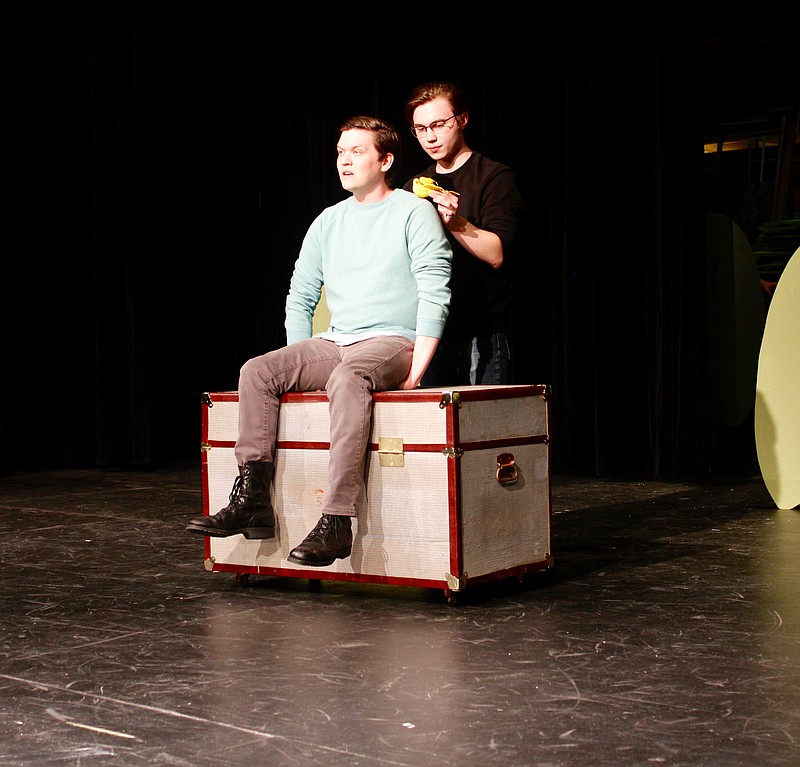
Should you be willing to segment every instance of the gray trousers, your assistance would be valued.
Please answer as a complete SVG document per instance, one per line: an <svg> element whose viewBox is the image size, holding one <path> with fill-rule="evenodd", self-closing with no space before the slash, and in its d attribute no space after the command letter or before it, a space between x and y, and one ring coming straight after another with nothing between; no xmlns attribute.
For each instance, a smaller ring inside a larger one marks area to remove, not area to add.
<svg viewBox="0 0 800 767"><path fill-rule="evenodd" d="M364 483L364 463L371 432L373 403L372 392L396 389L409 374L414 343L402 336L377 336L344 347L320 338L306 339L248 360L241 368L239 379L238 438L234 449L238 466L248 461L274 461L281 396L286 392L327 390L330 416L329 489L323 500L322 513L355 516L357 501Z"/></svg>

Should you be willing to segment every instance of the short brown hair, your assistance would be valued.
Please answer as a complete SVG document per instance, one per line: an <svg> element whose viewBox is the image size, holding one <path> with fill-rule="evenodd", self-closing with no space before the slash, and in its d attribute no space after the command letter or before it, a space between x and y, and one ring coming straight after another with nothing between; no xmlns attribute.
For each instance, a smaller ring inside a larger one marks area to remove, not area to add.
<svg viewBox="0 0 800 767"><path fill-rule="evenodd" d="M404 118L413 125L413 114L416 108L428 102L440 97L448 99L456 116L469 111L468 98L464 89L456 83L445 81L428 81L416 87L407 100L404 110Z"/></svg>

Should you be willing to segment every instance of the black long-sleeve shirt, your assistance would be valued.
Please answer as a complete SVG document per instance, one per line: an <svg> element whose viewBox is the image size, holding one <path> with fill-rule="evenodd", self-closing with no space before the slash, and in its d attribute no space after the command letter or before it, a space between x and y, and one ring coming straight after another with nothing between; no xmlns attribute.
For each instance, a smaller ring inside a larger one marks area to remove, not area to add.
<svg viewBox="0 0 800 767"><path fill-rule="evenodd" d="M468 252L448 233L453 250L451 285L452 294L450 311L443 338L466 338L498 332L511 334L514 287L512 277L524 208L513 171L506 165L489 159L478 153L473 153L463 165L451 173L437 173L435 162L416 175L431 177L445 190L459 192L458 214L479 228L496 234L503 244L504 264L497 271ZM403 187L412 191L413 177Z"/></svg>

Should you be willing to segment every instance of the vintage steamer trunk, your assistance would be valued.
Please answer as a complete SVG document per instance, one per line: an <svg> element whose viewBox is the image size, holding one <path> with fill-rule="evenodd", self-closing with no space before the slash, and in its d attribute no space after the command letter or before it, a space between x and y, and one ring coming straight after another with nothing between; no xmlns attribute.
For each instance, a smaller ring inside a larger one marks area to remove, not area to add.
<svg viewBox="0 0 800 767"><path fill-rule="evenodd" d="M545 386L511 385L376 392L366 488L355 523L352 556L324 568L309 568L287 562L287 555L317 523L327 486L328 404L326 392L291 393L282 398L272 495L276 516L276 538L247 541L241 534L225 538L205 538L205 569L235 573L240 582L252 574L412 586L441 589L450 603L469 585L548 570L554 565L551 547L551 501L548 391ZM204 514L214 513L225 506L238 470L233 449L237 434L238 398L236 391L204 394L202 413L202 473Z"/></svg>

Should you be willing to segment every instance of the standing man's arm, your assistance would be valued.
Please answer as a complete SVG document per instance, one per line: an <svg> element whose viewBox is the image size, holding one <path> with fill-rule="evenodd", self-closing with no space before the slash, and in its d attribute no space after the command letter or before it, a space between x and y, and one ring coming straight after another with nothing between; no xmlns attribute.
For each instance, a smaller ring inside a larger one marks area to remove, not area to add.
<svg viewBox="0 0 800 767"><path fill-rule="evenodd" d="M478 228L465 218L457 213L458 207L458 197L448 192L442 193L431 192L430 196L437 205L437 209L445 226L459 244L474 257L486 263L494 269L498 269L503 266L504 258L503 245L499 236L490 231Z"/></svg>

